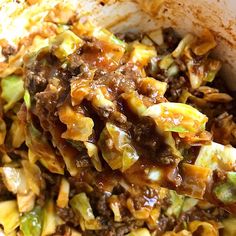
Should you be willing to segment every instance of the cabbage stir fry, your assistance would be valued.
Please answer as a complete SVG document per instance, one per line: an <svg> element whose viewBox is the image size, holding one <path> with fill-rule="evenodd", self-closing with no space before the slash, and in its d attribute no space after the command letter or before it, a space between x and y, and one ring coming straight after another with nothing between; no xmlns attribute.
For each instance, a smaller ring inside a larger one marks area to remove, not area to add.
<svg viewBox="0 0 236 236"><path fill-rule="evenodd" d="M210 53L216 46L215 39L209 31L204 32L199 36L188 34L181 39L171 28L163 29L143 34L126 33L116 35L105 29L94 26L90 21L81 20L67 5L58 4L53 11L64 12L55 19L52 12L45 18L49 24L44 24L44 32L34 33L23 39L16 48L5 40L0 41L1 56L0 69L1 84L0 141L1 164L0 171L0 213L1 235L11 235L34 236L55 235L76 236L80 235L129 236L158 236L223 235L231 236L236 235L236 220L233 216L236 212L236 109L235 102L221 79L217 74L221 67L221 61L211 57Z"/></svg>

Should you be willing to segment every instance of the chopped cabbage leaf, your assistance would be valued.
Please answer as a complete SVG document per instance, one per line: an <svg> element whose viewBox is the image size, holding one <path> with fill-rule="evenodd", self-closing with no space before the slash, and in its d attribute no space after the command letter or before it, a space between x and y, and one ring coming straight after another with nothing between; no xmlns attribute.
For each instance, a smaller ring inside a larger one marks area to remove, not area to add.
<svg viewBox="0 0 236 236"><path fill-rule="evenodd" d="M196 55L201 56L206 55L204 54L210 53L208 52L217 46L217 44L213 34L208 30L207 29L203 31L201 36L199 42L196 43L193 47L193 51Z"/></svg>
<svg viewBox="0 0 236 236"><path fill-rule="evenodd" d="M30 95L28 90L25 90L24 97L24 101L27 108L28 109L30 109L31 105Z"/></svg>
<svg viewBox="0 0 236 236"><path fill-rule="evenodd" d="M86 142L84 142L84 144L87 149L88 155L91 159L91 161L96 169L97 171L101 172L102 170L102 164L98 154L98 149L96 145L92 143Z"/></svg>
<svg viewBox="0 0 236 236"><path fill-rule="evenodd" d="M34 206L35 206L35 202L36 196L32 191L28 191L28 193L24 194L19 194L18 192L17 197L17 203L19 211L20 212L27 212L33 210Z"/></svg>
<svg viewBox="0 0 236 236"><path fill-rule="evenodd" d="M148 229L144 228L140 228L132 231L128 234L125 235L127 236L151 236L150 231L149 233Z"/></svg>
<svg viewBox="0 0 236 236"><path fill-rule="evenodd" d="M199 232L197 231L200 226L202 230L202 231L201 235L204 236L218 236L218 230L214 225L207 222L197 221L198 220L194 221L193 221L189 223L189 230L192 232L190 233Z"/></svg>
<svg viewBox="0 0 236 236"><path fill-rule="evenodd" d="M222 221L223 227L224 225L223 232L223 236L235 236L236 234L236 218L232 217L225 219Z"/></svg>
<svg viewBox="0 0 236 236"><path fill-rule="evenodd" d="M95 109L103 109L107 111L111 111L115 110L115 106L114 103L106 98L103 93L102 90L97 88L94 92L95 94L92 99L91 101L92 105Z"/></svg>
<svg viewBox="0 0 236 236"><path fill-rule="evenodd" d="M218 185L213 190L217 198L218 199L225 204L231 204L236 203L236 197L235 193L236 189L236 172L227 172L227 179L225 183Z"/></svg>
<svg viewBox="0 0 236 236"><path fill-rule="evenodd" d="M51 198L50 201L49 199L44 207L42 214L43 220L42 231L41 236L45 236L54 234L56 231L56 225L57 227L56 220L56 212L54 202Z"/></svg>
<svg viewBox="0 0 236 236"><path fill-rule="evenodd" d="M37 206L31 211L26 213L24 213L20 218L20 228L24 235L25 236L41 236L42 224L42 211L41 207Z"/></svg>
<svg viewBox="0 0 236 236"><path fill-rule="evenodd" d="M32 191L34 193L37 195L39 195L41 190L42 190L44 184L43 181L41 174L41 170L40 169L37 165L26 160L21 161L23 168L27 183L29 187Z"/></svg>
<svg viewBox="0 0 236 236"><path fill-rule="evenodd" d="M117 222L121 222L122 220L122 216L120 212L120 205L118 197L119 196L113 195L109 198L109 205L112 211L113 211L114 217L114 221Z"/></svg>
<svg viewBox="0 0 236 236"><path fill-rule="evenodd" d="M155 79L151 77L145 77L144 79L143 77L140 83L140 88L143 94L151 96L151 97L164 96L165 93L167 89L167 84L166 82L162 82Z"/></svg>
<svg viewBox="0 0 236 236"><path fill-rule="evenodd" d="M95 218L93 212L93 211L90 204L89 199L85 193L80 193L76 195L70 200L70 204L72 208L77 214L79 213L84 219L86 221L94 220Z"/></svg>
<svg viewBox="0 0 236 236"><path fill-rule="evenodd" d="M189 164L185 163L183 163L181 167L182 175L183 180L182 181L181 185L178 189L178 192L191 197L199 199L203 199L210 176L211 178L212 171L208 168L206 168Z"/></svg>
<svg viewBox="0 0 236 236"><path fill-rule="evenodd" d="M0 202L0 223L3 227L4 229L4 233L8 234L15 230L19 225L20 221L20 216L18 211L17 202L14 200L8 200L10 201L6 201Z"/></svg>
<svg viewBox="0 0 236 236"><path fill-rule="evenodd" d="M8 103L4 105L4 110L5 112L12 108L15 104L18 101L23 98L24 94L24 83L22 77L14 75L11 75L1 79L1 86L2 90L1 97Z"/></svg>
<svg viewBox="0 0 236 236"><path fill-rule="evenodd" d="M166 70L172 65L174 61L173 57L169 54L165 56L164 56L161 61L160 60L159 66L162 70Z"/></svg>
<svg viewBox="0 0 236 236"><path fill-rule="evenodd" d="M136 151L132 146L131 143L131 139L129 135L123 130L113 124L112 124L108 122L102 132L99 139L99 146L102 152L103 157L104 159L109 165L113 170L118 169L119 169L123 172L133 165L138 159L139 157Z"/></svg>
<svg viewBox="0 0 236 236"><path fill-rule="evenodd" d="M62 134L62 138L67 139L69 139L77 141L87 141L89 137L92 133L94 124L92 119L81 114L73 110L71 106L66 105L59 108L59 117L62 123L66 124L67 126L67 130Z"/></svg>
<svg viewBox="0 0 236 236"><path fill-rule="evenodd" d="M126 43L123 41L117 38L114 34L107 30L102 28L96 27L94 27L93 36L98 39L101 40L108 42L117 46L122 46L120 47L126 48Z"/></svg>
<svg viewBox="0 0 236 236"><path fill-rule="evenodd" d="M141 115L146 116L148 116L154 119L156 123L158 128L163 131L169 131L181 133L197 133L204 130L205 129L205 125L208 119L207 117L196 109L189 105L178 103L168 102L166 103L161 103L150 107Z"/></svg>
<svg viewBox="0 0 236 236"><path fill-rule="evenodd" d="M221 68L222 65L220 61L219 60L209 59L208 60L206 64L206 70L205 74L206 74L203 79L203 81L212 82L215 78L216 74L218 73Z"/></svg>
<svg viewBox="0 0 236 236"><path fill-rule="evenodd" d="M163 236L192 236L192 233L186 230L184 230L177 232L178 233L171 231L172 232L169 231L163 234Z"/></svg>
<svg viewBox="0 0 236 236"><path fill-rule="evenodd" d="M167 209L166 214L169 216L176 216L174 217L178 218L181 212L184 202L185 197L176 193L175 191L171 190L170 191L170 198L171 204Z"/></svg>
<svg viewBox="0 0 236 236"><path fill-rule="evenodd" d="M196 37L191 34L187 34L180 42L177 47L172 53L172 55L174 58L178 58L179 57L183 54L185 49L189 47L196 41Z"/></svg>
<svg viewBox="0 0 236 236"><path fill-rule="evenodd" d="M76 51L76 49L82 46L83 44L83 40L81 39L75 34L71 31L69 30L67 30L65 31L51 39L50 45L51 43L52 50L56 57L60 58L58 59L63 59L70 55L71 54Z"/></svg>
<svg viewBox="0 0 236 236"><path fill-rule="evenodd" d="M55 152L49 144L46 138L43 133L42 133L31 123L27 125L26 130L26 144L31 151L32 152L36 155L40 162L49 170L53 173L63 174L64 170L62 165L57 158Z"/></svg>
<svg viewBox="0 0 236 236"><path fill-rule="evenodd" d="M236 166L236 148L234 148L230 146L224 146L224 145L213 142L212 141L210 145L203 145L201 148L197 158L195 162L195 165L209 168L212 170L218 169L222 170L227 171L233 170Z"/></svg>
<svg viewBox="0 0 236 236"><path fill-rule="evenodd" d="M148 36L152 39L151 40L157 44L158 45L162 45L164 43L164 39L162 30L161 28L156 30L155 30L149 33L148 32Z"/></svg>
<svg viewBox="0 0 236 236"><path fill-rule="evenodd" d="M153 46L149 46L136 42L132 44L133 48L131 52L130 59L131 62L134 63L138 64L142 66L146 66L150 61L151 59L157 55L156 52L155 47Z"/></svg>
<svg viewBox="0 0 236 236"><path fill-rule="evenodd" d="M70 189L70 185L66 178L62 178L61 180L59 192L57 200L57 206L61 208L64 208L68 206L69 198Z"/></svg>
<svg viewBox="0 0 236 236"><path fill-rule="evenodd" d="M141 115L142 113L146 111L147 107L146 107L136 91L132 91L128 93L123 93L122 96L122 98L126 101L129 108L134 114L142 116Z"/></svg>
<svg viewBox="0 0 236 236"><path fill-rule="evenodd" d="M16 117L14 117L11 127L9 131L9 135L11 140L11 144L13 148L19 148L25 140L24 124Z"/></svg>
<svg viewBox="0 0 236 236"><path fill-rule="evenodd" d="M27 183L25 174L22 168L6 167L2 167L1 170L2 177L5 184L8 190L15 194L18 193L22 194L26 194L27 193L29 189Z"/></svg>
<svg viewBox="0 0 236 236"><path fill-rule="evenodd" d="M185 198L182 209L183 213L184 212L191 210L195 205L198 205L196 204L200 201L198 199L190 198Z"/></svg>
<svg viewBox="0 0 236 236"><path fill-rule="evenodd" d="M7 131L6 129L6 125L4 120L0 117L0 145L2 145L4 143Z"/></svg>

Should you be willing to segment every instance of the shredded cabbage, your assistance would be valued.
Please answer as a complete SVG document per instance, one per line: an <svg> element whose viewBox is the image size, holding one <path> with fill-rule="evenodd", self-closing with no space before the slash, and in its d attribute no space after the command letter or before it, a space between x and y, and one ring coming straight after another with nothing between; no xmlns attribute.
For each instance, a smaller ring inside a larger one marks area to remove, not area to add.
<svg viewBox="0 0 236 236"><path fill-rule="evenodd" d="M26 144L30 150L34 153L42 164L53 173L63 174L64 170L62 165L57 158L56 154L52 148L49 144L45 136L31 123L26 127Z"/></svg>
<svg viewBox="0 0 236 236"><path fill-rule="evenodd" d="M231 217L227 219L224 219L222 222L224 227L223 230L223 236L235 236L236 234L236 219L235 217Z"/></svg>
<svg viewBox="0 0 236 236"><path fill-rule="evenodd" d="M123 172L125 171L133 165L139 158L138 154L134 148L131 144L131 139L129 135L123 130L113 124L112 124L108 122L102 132L100 136L99 142L99 146L102 152L103 157L104 159L109 165L113 170L118 169L119 169Z"/></svg>
<svg viewBox="0 0 236 236"><path fill-rule="evenodd" d="M156 52L155 47L151 46L149 46L135 42L132 46L133 48L131 52L130 59L131 62L134 63L140 64L141 66L145 66L149 63L151 59L157 55Z"/></svg>
<svg viewBox="0 0 236 236"><path fill-rule="evenodd" d="M236 189L236 172L227 172L227 179L225 183L218 185L213 190L217 198L218 199L222 202L226 204L231 204L236 203L236 197L235 193Z"/></svg>
<svg viewBox="0 0 236 236"><path fill-rule="evenodd" d="M93 211L90 204L89 199L85 193L80 193L76 195L70 200L70 204L72 208L77 214L79 213L84 219L86 221L94 220L95 218L93 212Z"/></svg>
<svg viewBox="0 0 236 236"><path fill-rule="evenodd" d="M128 234L125 235L127 236L151 236L150 231L149 233L148 229L144 228L140 228L132 231Z"/></svg>
<svg viewBox="0 0 236 236"><path fill-rule="evenodd" d="M210 145L203 145L201 148L197 158L195 162L195 165L209 168L212 170L218 169L228 171L233 170L236 166L236 148L235 148L228 146L224 146L224 145L213 142L212 141Z"/></svg>
<svg viewBox="0 0 236 236"><path fill-rule="evenodd" d="M196 37L191 34L187 34L180 42L177 47L172 53L172 55L174 58L178 58L179 57L183 54L185 49L188 47L189 47L196 41Z"/></svg>
<svg viewBox="0 0 236 236"><path fill-rule="evenodd" d="M1 170L2 177L5 184L9 191L10 191L15 194L18 193L23 194L27 194L27 193L29 189L25 175L25 174L22 168L6 167L2 167Z"/></svg>
<svg viewBox="0 0 236 236"><path fill-rule="evenodd" d="M67 30L65 31L51 39L51 42L50 42L52 49L53 53L60 59L64 59L65 58L74 52L75 52L75 50L83 45L83 40L81 39L75 34L71 31L69 30Z"/></svg>
<svg viewBox="0 0 236 236"><path fill-rule="evenodd" d="M170 216L176 216L174 217L178 218L182 210L182 209L184 202L185 197L176 193L175 191L171 190L170 189L170 194L171 206L168 207L166 211L166 214Z"/></svg>
<svg viewBox="0 0 236 236"><path fill-rule="evenodd" d="M62 134L62 138L67 139L69 139L77 141L87 141L89 137L92 133L94 124L92 119L81 114L73 110L72 107L66 105L59 108L59 117L62 123L66 124L67 126L67 130Z"/></svg>
<svg viewBox="0 0 236 236"><path fill-rule="evenodd" d="M11 75L1 79L1 86L2 90L1 97L7 102L4 106L4 108L5 112L12 108L15 104L18 101L23 98L24 92L24 86L23 88L24 83L22 77L14 75Z"/></svg>
<svg viewBox="0 0 236 236"><path fill-rule="evenodd" d="M102 170L102 164L98 154L98 149L96 145L92 143L86 142L84 142L84 144L87 149L88 155L91 159L91 161L96 169L97 171L101 172Z"/></svg>
<svg viewBox="0 0 236 236"><path fill-rule="evenodd" d="M130 92L124 93L122 94L122 98L126 101L129 108L134 114L141 116L142 113L146 111L147 107L146 107L136 91L132 91Z"/></svg>
<svg viewBox="0 0 236 236"><path fill-rule="evenodd" d="M24 213L20 218L20 228L24 235L25 236L41 236L42 224L42 211L41 207L37 206L31 211L26 213Z"/></svg>
<svg viewBox="0 0 236 236"><path fill-rule="evenodd" d="M31 190L29 191L27 192L29 193L23 194L17 193L17 203L19 211L20 212L28 212L32 210L33 210L33 209L35 205L36 196L35 193L34 194Z"/></svg>
<svg viewBox="0 0 236 236"><path fill-rule="evenodd" d="M4 233L8 234L12 232L19 226L20 220L20 216L18 211L17 202L14 200L10 200L8 201L4 201L0 202L0 223L3 227L4 229Z"/></svg>
<svg viewBox="0 0 236 236"><path fill-rule="evenodd" d="M56 231L57 224L56 223L56 211L53 199L49 199L46 203L43 210L42 214L43 220L41 236L45 236L54 234Z"/></svg>
<svg viewBox="0 0 236 236"><path fill-rule="evenodd" d="M178 103L166 102L168 103L161 103L150 107L141 115L146 116L148 116L154 119L159 129L165 131L169 131L181 133L197 133L204 130L205 129L205 125L208 119L207 117L196 109L189 105Z"/></svg>
<svg viewBox="0 0 236 236"><path fill-rule="evenodd" d="M68 206L69 198L70 189L70 185L66 178L62 178L61 180L59 192L57 200L57 206L61 208L64 208Z"/></svg>

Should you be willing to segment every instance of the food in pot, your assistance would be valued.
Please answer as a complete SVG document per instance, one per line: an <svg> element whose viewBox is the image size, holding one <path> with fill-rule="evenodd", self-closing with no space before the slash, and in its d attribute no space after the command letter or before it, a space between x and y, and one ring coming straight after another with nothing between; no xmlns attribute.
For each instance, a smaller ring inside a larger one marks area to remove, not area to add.
<svg viewBox="0 0 236 236"><path fill-rule="evenodd" d="M182 39L170 28L143 34L128 33L115 35L109 31L72 16L66 6L59 4L58 8L60 12L68 10L70 18L63 14L55 21L48 16L54 32L46 35L36 34L28 36L28 42L23 41L14 49L4 41L1 45L4 61L0 64L1 87L0 145L1 157L1 204L0 222L6 235L16 234L29 236L48 235L125 235L129 236L162 235L234 235L236 231L233 227L236 221L233 215L236 211L236 130L235 101L221 79L217 74L221 67L220 60L213 58L210 53L216 46L215 40L209 31L204 32L204 36L188 34Z"/></svg>

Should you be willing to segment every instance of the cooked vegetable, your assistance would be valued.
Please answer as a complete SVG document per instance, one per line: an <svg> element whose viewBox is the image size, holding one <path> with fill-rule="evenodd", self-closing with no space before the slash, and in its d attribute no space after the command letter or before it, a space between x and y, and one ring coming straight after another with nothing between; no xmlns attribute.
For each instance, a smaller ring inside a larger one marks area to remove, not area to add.
<svg viewBox="0 0 236 236"><path fill-rule="evenodd" d="M236 149L232 147L228 146L226 146L213 142L209 145L203 145L201 148L197 158L195 162L195 165L209 168L212 170L218 169L226 171L229 171L234 169L236 165Z"/></svg>
<svg viewBox="0 0 236 236"><path fill-rule="evenodd" d="M142 100L140 98L137 92L132 91L132 92L122 94L122 98L127 102L127 104L132 112L137 115L141 115L147 108L144 104Z"/></svg>
<svg viewBox="0 0 236 236"><path fill-rule="evenodd" d="M169 131L181 133L190 133L192 132L197 133L203 130L204 130L206 122L207 122L207 117L196 109L188 105L179 103L174 103L169 102L165 103L161 103L150 107L141 115L145 116L149 116L152 117L155 121L159 129L165 131Z"/></svg>
<svg viewBox="0 0 236 236"><path fill-rule="evenodd" d="M24 125L22 121L21 123L20 120L16 117L15 116L13 122L9 131L9 133L11 140L11 144L13 148L18 148L24 143L25 139Z"/></svg>
<svg viewBox="0 0 236 236"><path fill-rule="evenodd" d="M43 220L43 222L41 236L45 236L54 234L56 231L56 214L54 202L52 199L49 199L44 207L42 214Z"/></svg>
<svg viewBox="0 0 236 236"><path fill-rule="evenodd" d="M145 66L149 63L151 59L157 55L154 47L153 46L149 46L141 44L137 42L136 42L132 44L132 49L130 57L130 61L134 63L140 64L141 66Z"/></svg>
<svg viewBox="0 0 236 236"><path fill-rule="evenodd" d="M145 228L142 228L135 230L125 236L151 236L151 235L147 229Z"/></svg>
<svg viewBox="0 0 236 236"><path fill-rule="evenodd" d="M94 95L91 101L91 102L95 109L102 109L107 111L111 111L115 110L115 105L111 101L106 98L105 97L101 89L97 89L95 93L95 97Z"/></svg>
<svg viewBox="0 0 236 236"><path fill-rule="evenodd" d="M30 109L31 105L30 96L29 92L26 88L24 95L24 101L27 108L28 109Z"/></svg>
<svg viewBox="0 0 236 236"><path fill-rule="evenodd" d="M85 193L80 193L76 195L70 200L70 204L72 208L75 212L76 213L81 215L84 219L86 221L94 220L95 218L93 212L93 211L90 205L89 200Z"/></svg>
<svg viewBox="0 0 236 236"><path fill-rule="evenodd" d="M209 178L212 174L210 169L205 167L201 167L185 163L184 162L181 171L182 169L182 176L183 180L181 185L179 189L181 190L179 191L185 194L185 195L199 199L203 199L207 186L208 186Z"/></svg>
<svg viewBox="0 0 236 236"><path fill-rule="evenodd" d="M204 30L201 36L201 38L200 43L198 43L193 47L193 51L196 55L201 56L208 53L211 50L217 46L217 44L213 35L209 30Z"/></svg>
<svg viewBox="0 0 236 236"><path fill-rule="evenodd" d="M222 202L226 204L236 203L236 197L235 193L236 189L236 172L227 172L227 179L225 183L219 185L214 188L214 192L217 198L218 199Z"/></svg>
<svg viewBox="0 0 236 236"><path fill-rule="evenodd" d="M112 211L113 211L114 217L114 221L119 222L123 221L122 220L122 217L120 211L120 205L119 200L117 196L114 195L110 197L109 200L109 205Z"/></svg>
<svg viewBox="0 0 236 236"><path fill-rule="evenodd" d="M119 39L113 34L109 31L105 29L100 29L102 28L95 27L93 32L93 36L99 39L100 40L102 40L110 43L117 46L122 46L120 47L126 48L126 43L123 41Z"/></svg>
<svg viewBox="0 0 236 236"><path fill-rule="evenodd" d="M31 123L26 127L26 145L30 148L31 152L33 152L44 166L52 172L54 173L63 174L64 171L62 166L60 162L59 162L55 153L51 146L49 144L45 136Z"/></svg>
<svg viewBox="0 0 236 236"><path fill-rule="evenodd" d="M173 57L169 54L165 56L164 56L160 62L159 65L161 69L166 70L171 66L174 61Z"/></svg>
<svg viewBox="0 0 236 236"><path fill-rule="evenodd" d="M7 111L12 108L15 104L17 102L21 99L23 98L24 92L24 86L23 88L24 83L22 77L14 75L11 75L1 79L1 85L2 91L1 96L6 102L6 104L4 106L4 110Z"/></svg>
<svg viewBox="0 0 236 236"><path fill-rule="evenodd" d="M198 201L197 199L191 198L185 198L182 209L183 213L184 212L191 210L196 204L197 206Z"/></svg>
<svg viewBox="0 0 236 236"><path fill-rule="evenodd" d="M204 78L203 77L203 81L211 82L215 79L216 75L219 71L221 67L221 62L217 60L212 59L208 59L208 62L206 66L206 74Z"/></svg>
<svg viewBox="0 0 236 236"><path fill-rule="evenodd" d="M0 210L1 208L0 215L0 224L3 226L5 235L6 234L9 234L15 230L19 225L19 214L16 201L14 200L8 200L10 201L6 201L0 202Z"/></svg>
<svg viewBox="0 0 236 236"><path fill-rule="evenodd" d="M236 167L235 150L236 144L235 101L218 75L222 62L211 57L211 51L217 45L214 37L210 32L194 35L188 34L181 40L171 28L165 28L139 34L132 28L118 32L125 24L126 17L137 18L136 5L140 4L143 9L144 23L149 20L144 17L146 10L155 12L163 1L149 0L138 0L134 3L119 0L114 6L104 1L89 4L85 1L65 1L53 0L49 2L44 0L16 1L4 1L0 8L0 28L4 29L0 42L0 75L1 79L0 110L0 200L0 234L16 236L71 235L69 236L94 235L146 236L155 235L175 236L206 235L234 234L233 219L229 212L236 213ZM83 4L88 12L96 6L96 11L102 14L116 8L118 16L123 8L128 9L118 25L109 24L101 14L100 23L108 25L116 34L92 24L84 11L80 11ZM16 16L18 21L12 21Z"/></svg>
<svg viewBox="0 0 236 236"><path fill-rule="evenodd" d="M191 34L187 34L180 42L175 50L172 52L172 56L175 58L179 57L183 54L185 49L189 47L195 42L196 38Z"/></svg>
<svg viewBox="0 0 236 236"><path fill-rule="evenodd" d="M62 134L62 138L67 139L71 139L77 141L87 141L89 137L92 133L94 124L92 119L74 111L71 107L67 106L62 106L59 110L59 117L61 121L62 122L67 125L67 131Z"/></svg>
<svg viewBox="0 0 236 236"><path fill-rule="evenodd" d="M164 42L163 34L162 29L158 29L156 30L155 30L149 33L148 36L158 45L162 45Z"/></svg>
<svg viewBox="0 0 236 236"><path fill-rule="evenodd" d="M81 39L71 31L69 30L67 30L58 35L53 38L52 37L51 43L53 52L59 59L63 59L73 53L75 50L83 45L83 40Z"/></svg>
<svg viewBox="0 0 236 236"><path fill-rule="evenodd" d="M2 167L1 170L2 177L5 184L9 191L13 192L14 193L27 194L29 188L27 184L27 180L24 172L22 168L4 167Z"/></svg>
<svg viewBox="0 0 236 236"><path fill-rule="evenodd" d="M236 233L236 218L232 217L229 218L222 221L224 222L222 222L224 227L223 230L223 235L226 236L234 236Z"/></svg>
<svg viewBox="0 0 236 236"><path fill-rule="evenodd" d="M43 180L41 174L40 168L37 165L26 160L21 161L26 179L27 184L34 194L39 195L41 190L42 190L44 186Z"/></svg>
<svg viewBox="0 0 236 236"><path fill-rule="evenodd" d="M118 169L119 169L123 172L129 168L137 161L139 157L135 149L132 147L131 142L130 136L124 131L118 127L110 123L106 123L106 126L102 132L100 136L99 142L99 146L102 152L103 157L105 160L113 170Z"/></svg>
<svg viewBox="0 0 236 236"><path fill-rule="evenodd" d="M143 78L140 83L140 88L143 94L148 95L151 97L155 97L164 96L165 93L167 89L167 83L159 81L155 79L150 77L145 77L147 78Z"/></svg>
<svg viewBox="0 0 236 236"><path fill-rule="evenodd" d="M61 179L61 180L59 192L57 200L57 206L61 208L64 208L68 206L69 199L70 185L68 181L64 178Z"/></svg>
<svg viewBox="0 0 236 236"><path fill-rule="evenodd" d="M32 210L33 210L34 206L35 206L35 202L36 196L32 191L28 191L28 193L24 194L22 194L18 193L17 196L17 203L19 211L20 212L28 212Z"/></svg>
<svg viewBox="0 0 236 236"><path fill-rule="evenodd" d="M183 207L184 201L184 196L179 195L174 191L171 190L170 193L171 206L167 208L166 214L170 216L174 216L178 218L180 214Z"/></svg>
<svg viewBox="0 0 236 236"><path fill-rule="evenodd" d="M7 130L6 129L6 125L3 119L1 117L0 119L0 144L1 146L4 142L6 136Z"/></svg>
<svg viewBox="0 0 236 236"><path fill-rule="evenodd" d="M98 150L97 146L92 143L86 142L84 142L85 147L86 147L88 152L88 156L90 157L93 164L97 171L102 171L102 164L98 154Z"/></svg>
<svg viewBox="0 0 236 236"><path fill-rule="evenodd" d="M195 221L191 222L190 222L189 226L190 230L192 233L197 232L198 228L200 227L202 230L202 234L203 236L207 236L211 235L214 236L218 236L218 232L217 228L213 225L207 222Z"/></svg>
<svg viewBox="0 0 236 236"><path fill-rule="evenodd" d="M39 236L41 235L42 225L42 209L38 206L36 206L32 211L25 213L20 217L20 228L24 235L25 236Z"/></svg>

